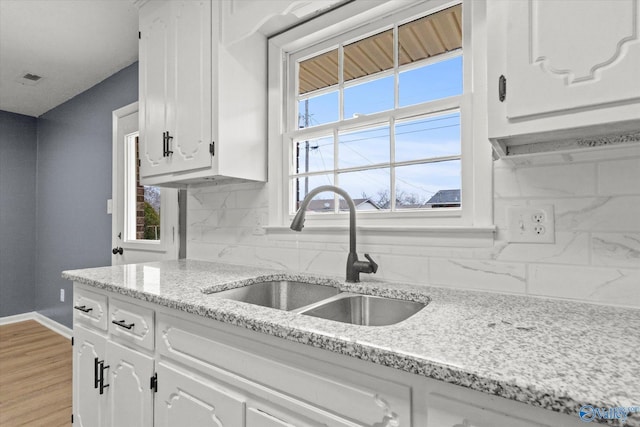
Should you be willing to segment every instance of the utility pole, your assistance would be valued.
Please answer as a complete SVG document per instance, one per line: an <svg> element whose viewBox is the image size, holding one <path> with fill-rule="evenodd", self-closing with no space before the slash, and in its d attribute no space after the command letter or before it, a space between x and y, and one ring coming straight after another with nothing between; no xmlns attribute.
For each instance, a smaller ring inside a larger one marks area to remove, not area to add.
<svg viewBox="0 0 640 427"><path fill-rule="evenodd" d="M305 172L307 173L309 170L309 143L308 139L305 143ZM309 128L309 100L308 97L305 101L305 128ZM305 175L305 198L309 191L309 177Z"/></svg>

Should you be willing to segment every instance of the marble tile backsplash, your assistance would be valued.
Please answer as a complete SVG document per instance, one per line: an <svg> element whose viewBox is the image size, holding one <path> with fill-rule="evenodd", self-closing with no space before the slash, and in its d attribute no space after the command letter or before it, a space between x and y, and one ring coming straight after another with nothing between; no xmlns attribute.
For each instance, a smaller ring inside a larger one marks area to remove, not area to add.
<svg viewBox="0 0 640 427"><path fill-rule="evenodd" d="M488 248L421 245L413 241L409 247L403 239L365 237L358 241L358 253L369 252L380 266L377 278L420 284L578 300L611 305L640 307L640 151L634 150L631 156L613 160L579 159L567 155L558 157L559 161L540 164L525 161L515 166L500 160L494 163L494 219L497 229L494 245ZM188 190L187 254L188 258L286 269L303 272L342 276L348 248L348 236L325 236L309 233L286 238L263 232L268 220L268 184L214 184L193 187ZM556 236L554 244L507 243L506 207L511 206L554 205Z"/></svg>

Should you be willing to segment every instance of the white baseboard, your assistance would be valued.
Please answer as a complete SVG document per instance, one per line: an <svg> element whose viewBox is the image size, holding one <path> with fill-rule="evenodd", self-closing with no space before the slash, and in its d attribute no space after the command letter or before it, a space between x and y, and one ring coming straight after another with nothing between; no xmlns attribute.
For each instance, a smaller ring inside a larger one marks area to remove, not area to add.
<svg viewBox="0 0 640 427"><path fill-rule="evenodd" d="M2 325L20 322L28 320L35 320L35 316L36 312L27 312L29 313L24 313L10 316L0 317L0 325Z"/></svg>
<svg viewBox="0 0 640 427"><path fill-rule="evenodd" d="M73 335L73 330L37 312L29 312L16 315L0 317L0 325L2 325L20 322L28 320L34 320L51 330L70 340Z"/></svg>

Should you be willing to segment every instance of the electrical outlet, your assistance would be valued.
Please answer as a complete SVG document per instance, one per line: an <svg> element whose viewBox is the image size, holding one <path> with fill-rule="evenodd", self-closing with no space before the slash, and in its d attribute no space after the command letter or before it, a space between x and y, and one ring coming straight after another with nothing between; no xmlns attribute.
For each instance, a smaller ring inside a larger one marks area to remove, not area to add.
<svg viewBox="0 0 640 427"><path fill-rule="evenodd" d="M533 222L537 223L541 223L544 222L545 218L543 212L537 212L532 215L532 218Z"/></svg>
<svg viewBox="0 0 640 427"><path fill-rule="evenodd" d="M555 230L553 205L540 205L542 206L531 207L511 206L507 208L508 238L508 242L517 243L555 243Z"/></svg>
<svg viewBox="0 0 640 427"><path fill-rule="evenodd" d="M65 290L61 288L60 291L60 302L64 302L65 300Z"/></svg>

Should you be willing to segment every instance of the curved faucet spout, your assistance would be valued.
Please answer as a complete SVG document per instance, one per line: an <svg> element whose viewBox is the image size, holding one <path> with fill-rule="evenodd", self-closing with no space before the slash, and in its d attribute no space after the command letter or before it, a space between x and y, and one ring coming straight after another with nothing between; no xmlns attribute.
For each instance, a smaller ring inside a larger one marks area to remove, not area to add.
<svg viewBox="0 0 640 427"><path fill-rule="evenodd" d="M331 185L324 185L311 190L300 204L298 211L292 221L290 228L295 231L301 231L304 226L305 217L307 208L312 199L319 193L328 191L333 192L343 197L349 208L349 237L350 245L347 263L347 273L346 282L359 282L359 272L376 273L378 266L371 258L368 254L364 254L368 261L359 261L356 251L356 211L355 204L347 192L339 187Z"/></svg>

